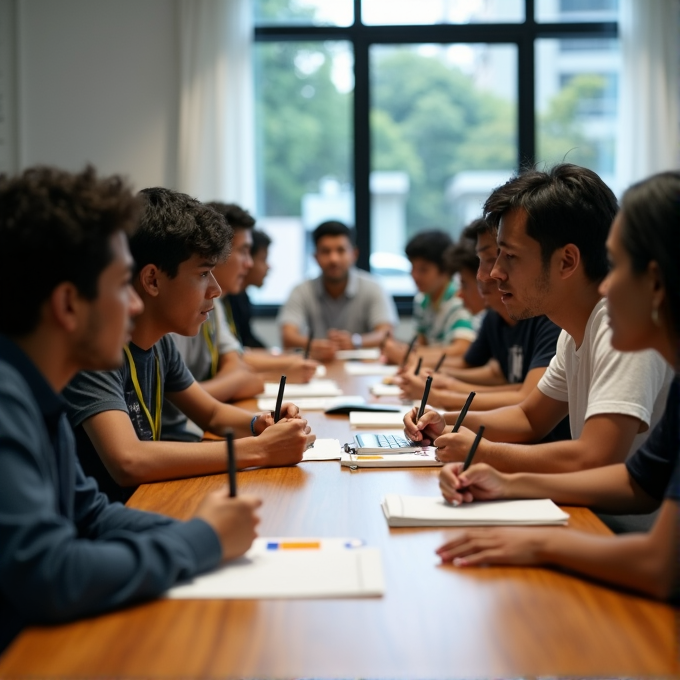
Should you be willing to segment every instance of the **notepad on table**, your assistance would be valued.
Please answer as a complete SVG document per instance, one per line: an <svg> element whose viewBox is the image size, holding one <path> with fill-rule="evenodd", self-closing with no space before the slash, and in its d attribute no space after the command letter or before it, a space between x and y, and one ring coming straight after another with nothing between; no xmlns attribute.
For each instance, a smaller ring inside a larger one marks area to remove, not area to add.
<svg viewBox="0 0 680 680"><path fill-rule="evenodd" d="M312 447L308 448L303 455L302 461L338 460L341 458L342 448L338 439L316 439Z"/></svg>
<svg viewBox="0 0 680 680"><path fill-rule="evenodd" d="M352 404L359 406L365 404L365 399L357 395L349 395L351 396L328 397L304 397L294 398L294 403L302 411L324 411L342 405L347 405ZM276 397L262 397L257 399L257 406L258 410L271 411L275 409ZM286 400L288 387L287 386L284 401Z"/></svg>
<svg viewBox="0 0 680 680"><path fill-rule="evenodd" d="M396 374L398 370L398 366L389 365L378 363L348 362L344 364L344 370L348 375L359 376L392 376Z"/></svg>
<svg viewBox="0 0 680 680"><path fill-rule="evenodd" d="M393 527L432 526L479 526L488 525L492 526L539 525L563 525L567 523L569 516L549 499L527 500L505 500L465 503L456 507L448 503L440 496L408 496L389 494L383 499L382 508L389 525Z"/></svg>
<svg viewBox="0 0 680 680"><path fill-rule="evenodd" d="M343 350L336 351L335 356L337 360L366 360L368 361L380 359L380 348L359 348L361 349Z"/></svg>
<svg viewBox="0 0 680 680"><path fill-rule="evenodd" d="M374 412L352 411L349 415L349 422L351 427L356 428L362 428L366 427L375 428L388 428L403 429L403 419L406 412L411 410L409 406L396 412Z"/></svg>
<svg viewBox="0 0 680 680"><path fill-rule="evenodd" d="M284 400L287 400L304 397L324 397L341 396L343 393L335 380L317 380L313 379L309 383L303 384L286 384L284 394ZM266 382L264 393L257 396L262 397L276 397L278 393L279 383L270 382Z"/></svg>
<svg viewBox="0 0 680 680"><path fill-rule="evenodd" d="M371 393L376 396L392 396L399 397L401 393L401 388L397 385L389 385L381 383L378 383L371 386L370 389Z"/></svg>
<svg viewBox="0 0 680 680"><path fill-rule="evenodd" d="M425 467L439 467L444 464L436 458L436 449L433 447L425 447L415 453L381 454L376 453L366 454L358 454L343 452L340 461L341 465L352 468L388 468Z"/></svg>
<svg viewBox="0 0 680 680"><path fill-rule="evenodd" d="M383 595L385 588L380 553L377 548L364 546L360 540L345 538L286 538L258 538L244 556L209 573L197 577L190 582L178 585L170 589L166 595L171 598L192 599L319 598L369 597Z"/></svg>

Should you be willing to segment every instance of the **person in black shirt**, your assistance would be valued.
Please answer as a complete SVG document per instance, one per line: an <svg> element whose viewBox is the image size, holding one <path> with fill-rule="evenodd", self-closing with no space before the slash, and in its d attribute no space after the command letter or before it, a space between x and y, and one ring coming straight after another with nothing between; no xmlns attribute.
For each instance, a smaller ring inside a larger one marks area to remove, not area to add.
<svg viewBox="0 0 680 680"><path fill-rule="evenodd" d="M623 536L596 536L563 529L511 529L470 530L459 533L437 551L443 561L462 566L486 564L549 564L575 570L596 578L658 597L677 600L680 496L680 386L677 374L667 397L666 412L649 438L626 463L565 474L502 474L485 464L472 465L465 473L457 462L444 467L440 475L440 486L445 500L455 503L502 498L550 498L566 505L585 505L607 513L645 513L661 506L657 521L648 533ZM607 243L611 270L600 288L607 297L612 332L611 345L620 351L633 352L652 347L677 371L680 353L680 172L665 172L632 186L623 196L621 213L614 220Z"/></svg>

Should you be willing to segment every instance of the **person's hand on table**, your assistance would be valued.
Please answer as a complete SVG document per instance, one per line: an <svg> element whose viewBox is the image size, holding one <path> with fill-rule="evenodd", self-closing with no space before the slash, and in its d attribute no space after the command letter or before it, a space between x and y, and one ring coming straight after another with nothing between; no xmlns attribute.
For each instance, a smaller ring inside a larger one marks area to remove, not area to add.
<svg viewBox="0 0 680 680"><path fill-rule="evenodd" d="M419 420L418 415L419 407L413 407L410 411L406 413L403 420L404 424L404 430L406 437L412 441L419 442L424 446L428 446L441 435L446 425L443 415L436 411L428 408Z"/></svg>
<svg viewBox="0 0 680 680"><path fill-rule="evenodd" d="M253 430L256 436L260 435L268 428L274 425L274 417L272 412L263 412L258 414L253 426ZM290 419L301 418L299 408L294 404L290 402L284 402L281 406L280 416L281 420L286 419Z"/></svg>
<svg viewBox="0 0 680 680"><path fill-rule="evenodd" d="M396 377L395 382L401 387L402 391L400 398L413 400L422 398L427 377L422 371L417 377L411 367Z"/></svg>
<svg viewBox="0 0 680 680"><path fill-rule="evenodd" d="M509 528L489 528L463 529L452 535L450 539L435 552L444 563L451 563L458 567L500 564L513 565L534 565L542 563L546 544L556 529L519 527Z"/></svg>
<svg viewBox="0 0 680 680"><path fill-rule="evenodd" d="M310 351L311 357L317 361L324 362L329 362L334 360L336 351L340 349L335 342L327 339L313 339L311 345Z"/></svg>
<svg viewBox="0 0 680 680"><path fill-rule="evenodd" d="M273 467L295 465L301 461L305 450L311 446L316 438L306 420L298 416L293 418L282 418L279 422L268 427L262 434L257 437L257 442L262 459L258 464L264 467Z"/></svg>
<svg viewBox="0 0 680 680"><path fill-rule="evenodd" d="M402 362L408 347L405 343L395 340L390 337L384 341L382 348L382 355L385 359L386 363L400 365Z"/></svg>
<svg viewBox="0 0 680 680"><path fill-rule="evenodd" d="M260 520L256 512L262 503L261 499L248 495L232 498L228 497L228 491L226 487L207 495L198 507L195 517L200 518L211 526L218 536L222 549L222 560L228 560L233 559L242 555L249 549L257 535L256 527Z"/></svg>
<svg viewBox="0 0 680 680"><path fill-rule="evenodd" d="M329 329L327 336L328 339L335 344L338 350L348 350L355 349L352 340L352 335L347 331L335 329Z"/></svg>
<svg viewBox="0 0 680 680"><path fill-rule="evenodd" d="M476 433L463 426L457 433L444 434L436 438L433 443L437 448L437 458L443 462L457 462L465 460L476 437ZM481 438L477 450L477 457L483 454L488 443L487 439Z"/></svg>
<svg viewBox="0 0 680 680"><path fill-rule="evenodd" d="M288 383L308 383L315 375L319 362L311 359L305 359L301 356L294 356L285 370Z"/></svg>
<svg viewBox="0 0 680 680"><path fill-rule="evenodd" d="M439 482L440 489L445 500L455 505L471 502L475 500L492 500L505 498L508 485L508 476L486 464L482 463L472 465L467 471L462 472L463 462L446 464L440 471Z"/></svg>

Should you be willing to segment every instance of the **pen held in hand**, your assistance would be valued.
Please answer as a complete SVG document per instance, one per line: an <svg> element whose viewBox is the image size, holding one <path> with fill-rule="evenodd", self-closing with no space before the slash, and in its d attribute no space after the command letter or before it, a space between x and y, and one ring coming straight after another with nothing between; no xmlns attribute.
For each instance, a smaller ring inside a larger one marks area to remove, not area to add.
<svg viewBox="0 0 680 680"><path fill-rule="evenodd" d="M310 330L306 346L304 353L304 359L306 360L310 358L311 347L313 338L313 334L311 330Z"/></svg>
<svg viewBox="0 0 680 680"><path fill-rule="evenodd" d="M482 424L479 429L471 447L463 465L462 472L464 472L468 469L471 464L485 429L485 428Z"/></svg>
<svg viewBox="0 0 680 680"><path fill-rule="evenodd" d="M476 394L473 390L469 395L461 411L460 412L452 431L452 433L457 433L462 425L465 417Z"/></svg>
<svg viewBox="0 0 680 680"><path fill-rule="evenodd" d="M437 373L438 371L442 366L446 358L446 352L444 352L441 356L434 368L433 373Z"/></svg>
<svg viewBox="0 0 680 680"><path fill-rule="evenodd" d="M286 376L282 374L280 381L278 393L276 403L274 415L274 423L280 422L281 414L281 409L283 398L286 381Z"/></svg>
<svg viewBox="0 0 680 680"><path fill-rule="evenodd" d="M419 356L418 361L415 371L415 376L418 376L422 366L422 357L420 357Z"/></svg>
<svg viewBox="0 0 680 680"><path fill-rule="evenodd" d="M414 336L409 345L406 353L402 362L401 366L403 369L406 365L408 361L410 355L414 347L418 337L419 336L415 335Z"/></svg>
<svg viewBox="0 0 680 680"><path fill-rule="evenodd" d="M418 414L417 421L423 416L429 395L430 390L432 382L432 376L428 376L426 382Z"/></svg>
<svg viewBox="0 0 680 680"><path fill-rule="evenodd" d="M387 342L391 336L391 331L387 330L380 344L379 348L381 353L385 352L384 351L385 346Z"/></svg>
<svg viewBox="0 0 680 680"><path fill-rule="evenodd" d="M234 434L232 429L228 428L225 432L226 445L227 451L227 470L229 478L229 497L237 497L237 483L236 476L237 472L236 463L236 459L234 449Z"/></svg>

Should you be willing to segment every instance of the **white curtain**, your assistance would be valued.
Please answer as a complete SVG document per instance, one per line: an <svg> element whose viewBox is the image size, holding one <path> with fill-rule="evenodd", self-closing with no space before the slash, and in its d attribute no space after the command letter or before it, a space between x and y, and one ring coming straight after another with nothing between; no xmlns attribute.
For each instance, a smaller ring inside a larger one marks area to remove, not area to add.
<svg viewBox="0 0 680 680"><path fill-rule="evenodd" d="M240 203L246 209L255 210L254 115L251 57L253 32L249 0L179 0L180 84L179 140L178 157L178 189L202 200L221 200Z"/></svg>
<svg viewBox="0 0 680 680"><path fill-rule="evenodd" d="M659 171L680 167L680 0L620 0L620 29L622 56L622 69L619 129L617 149L617 189L622 190L632 183Z"/></svg>

